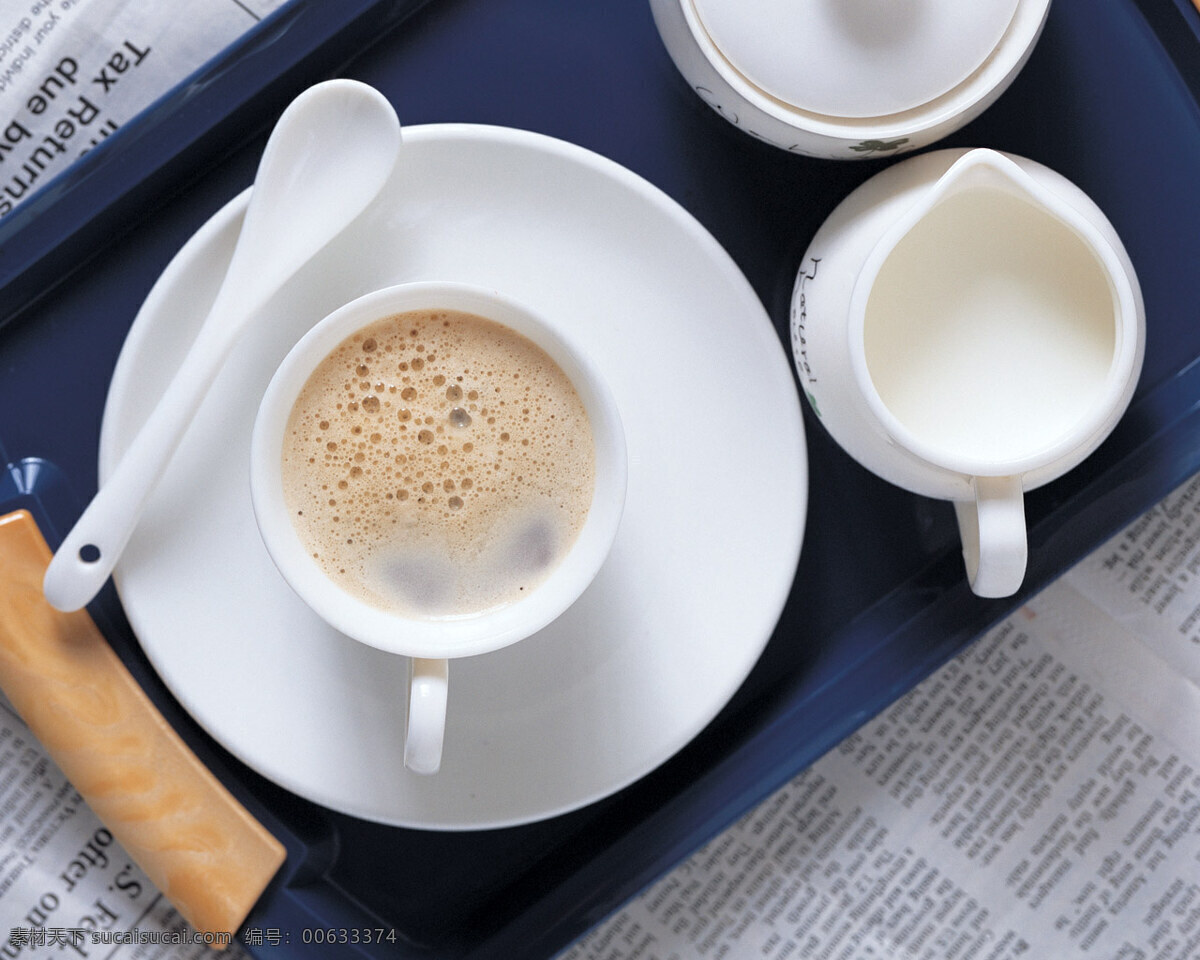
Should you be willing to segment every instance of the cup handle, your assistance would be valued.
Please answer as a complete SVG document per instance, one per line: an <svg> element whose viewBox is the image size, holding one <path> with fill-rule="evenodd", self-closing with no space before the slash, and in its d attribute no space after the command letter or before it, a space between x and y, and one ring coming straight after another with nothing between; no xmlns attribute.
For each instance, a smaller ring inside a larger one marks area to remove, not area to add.
<svg viewBox="0 0 1200 960"><path fill-rule="evenodd" d="M1018 590L1025 576L1028 550L1021 477L1017 476L975 477L972 481L975 493L974 501L956 501L955 506L968 579L972 590L978 596L990 598L1008 597Z"/></svg>
<svg viewBox="0 0 1200 960"><path fill-rule="evenodd" d="M410 687L406 724L404 766L416 774L430 775L437 773L440 767L446 720L448 683L448 661L444 659L411 658Z"/></svg>

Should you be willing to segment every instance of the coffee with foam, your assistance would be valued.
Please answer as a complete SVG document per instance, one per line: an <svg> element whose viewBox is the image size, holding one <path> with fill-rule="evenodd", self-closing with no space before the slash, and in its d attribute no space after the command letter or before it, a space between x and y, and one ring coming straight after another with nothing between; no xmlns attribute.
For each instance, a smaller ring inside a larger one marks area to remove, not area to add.
<svg viewBox="0 0 1200 960"><path fill-rule="evenodd" d="M378 320L342 342L313 371L292 408L284 440L282 470L285 501L299 537L329 577L351 596L406 617L467 616L513 602L534 589L566 555L589 514L595 483L595 448L587 413L570 379L547 353L524 336L483 317L456 311L413 311Z"/></svg>

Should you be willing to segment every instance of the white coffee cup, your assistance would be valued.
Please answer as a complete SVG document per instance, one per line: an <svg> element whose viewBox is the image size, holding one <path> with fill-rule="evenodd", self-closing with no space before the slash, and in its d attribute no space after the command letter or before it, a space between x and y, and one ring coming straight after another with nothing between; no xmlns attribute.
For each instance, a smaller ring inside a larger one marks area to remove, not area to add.
<svg viewBox="0 0 1200 960"><path fill-rule="evenodd" d="M812 408L834 439L862 465L901 488L955 502L969 582L977 595L993 597L1012 595L1024 579L1027 554L1023 493L1062 475L1094 451L1112 430L1132 398L1144 354L1145 310L1133 266L1112 224L1080 188L1044 165L989 149L936 151L902 161L871 177L838 205L815 234L802 261L792 297L791 334L797 371Z"/></svg>
<svg viewBox="0 0 1200 960"><path fill-rule="evenodd" d="M452 282L413 282L375 291L339 308L311 329L285 357L264 394L252 433L251 490L256 519L265 545L280 573L302 600L327 623L354 640L412 659L404 763L412 772L433 774L440 768L448 699L448 660L493 652L538 632L566 610L585 591L606 558L618 528L624 504L627 468L623 429L614 399L590 360L570 342L569 318L550 320L496 291ZM572 546L538 586L519 600L475 614L422 617L403 615L366 602L333 582L305 547L285 503L282 460L285 429L294 404L313 371L335 348L358 330L395 314L434 309L474 314L509 328L539 346L564 371L582 402L590 424L595 454L595 480L591 506Z"/></svg>
<svg viewBox="0 0 1200 960"><path fill-rule="evenodd" d="M1051 0L924 0L902 3L881 3L877 0L649 0L656 25L674 65L702 99L722 117L751 136L788 151L831 159L858 159L891 155L931 144L976 117L1002 94L1025 64L1041 32Z"/></svg>

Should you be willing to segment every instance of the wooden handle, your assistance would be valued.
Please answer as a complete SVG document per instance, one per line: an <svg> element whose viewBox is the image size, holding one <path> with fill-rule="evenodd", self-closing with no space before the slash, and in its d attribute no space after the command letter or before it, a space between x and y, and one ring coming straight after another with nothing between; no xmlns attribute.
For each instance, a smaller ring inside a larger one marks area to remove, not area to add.
<svg viewBox="0 0 1200 960"><path fill-rule="evenodd" d="M61 770L139 867L196 929L202 932L235 932L285 859L285 848L235 799L175 733L112 650L86 611L62 613L49 606L42 593L42 580L52 554L29 512L20 511L0 517L0 687Z"/></svg>

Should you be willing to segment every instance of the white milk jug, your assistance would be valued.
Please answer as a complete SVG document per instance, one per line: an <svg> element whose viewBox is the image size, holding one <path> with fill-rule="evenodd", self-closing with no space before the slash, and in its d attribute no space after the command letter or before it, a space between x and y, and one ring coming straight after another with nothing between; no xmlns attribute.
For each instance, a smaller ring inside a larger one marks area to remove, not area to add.
<svg viewBox="0 0 1200 960"><path fill-rule="evenodd" d="M798 375L813 409L833 437L863 466L904 489L955 502L970 587L982 597L1014 594L1024 578L1028 551L1022 494L1067 472L1093 451L1111 431L1130 401L1142 363L1145 327L1143 302L1133 267L1114 229L1093 201L1064 177L1036 162L986 149L937 151L900 162L867 181L842 201L816 233L804 257L793 292L791 330Z"/></svg>

